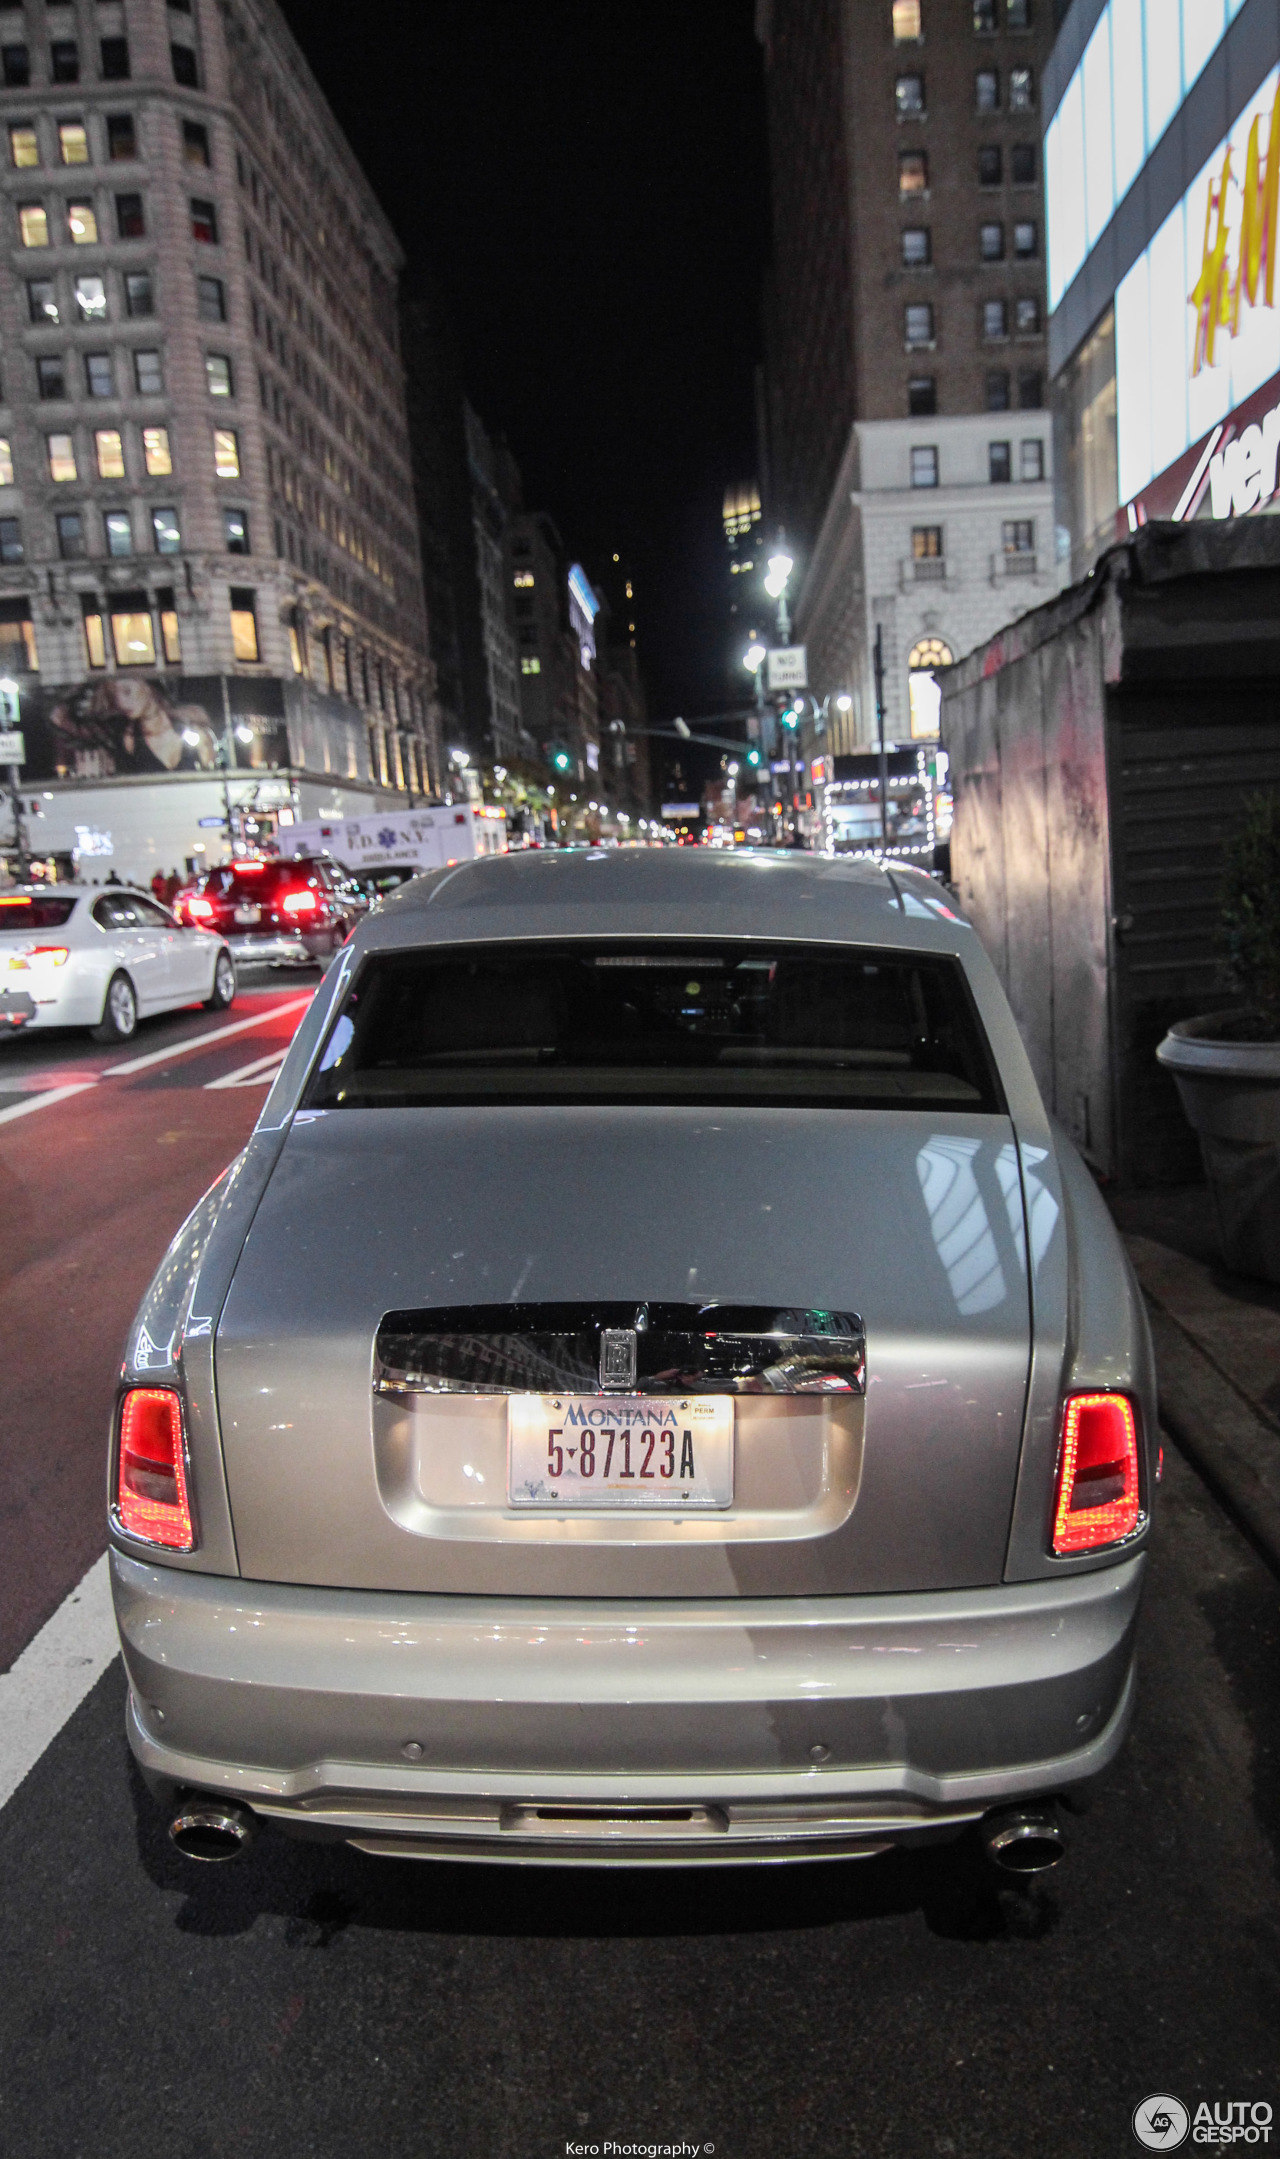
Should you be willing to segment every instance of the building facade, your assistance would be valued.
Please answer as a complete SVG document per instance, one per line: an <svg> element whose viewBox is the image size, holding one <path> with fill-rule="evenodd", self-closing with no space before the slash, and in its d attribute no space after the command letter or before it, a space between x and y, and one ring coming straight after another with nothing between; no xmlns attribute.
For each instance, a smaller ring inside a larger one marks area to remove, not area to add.
<svg viewBox="0 0 1280 2159"><path fill-rule="evenodd" d="M765 49L774 214L774 256L766 303L769 525L783 527L798 564L793 635L807 646L810 690L827 712L825 749L840 752L874 740L877 726L873 653L880 634L887 736L900 740L937 734L935 669L964 653L1058 587L1047 401L1039 76L1053 36L1048 0L759 0L756 25Z"/></svg>
<svg viewBox="0 0 1280 2159"><path fill-rule="evenodd" d="M1046 70L1044 107L1048 234L1049 347L1059 445L1059 517L1079 576L1108 545L1152 519L1220 519L1275 510L1280 422L1280 315L1275 306L1280 235L1280 10L1273 0L1071 0Z"/></svg>
<svg viewBox="0 0 1280 2159"><path fill-rule="evenodd" d="M9 273L0 289L0 657L18 681L29 754L23 783L40 782L41 845L65 846L67 823L86 819L109 850L111 788L131 788L130 831L146 827L137 788L228 773L264 836L276 817L367 808L381 796L438 790L441 766L410 463L396 303L400 248L273 0L27 0L0 13L4 250ZM204 815L189 845L214 861L231 837ZM164 848L171 857L183 820L164 813Z"/></svg>

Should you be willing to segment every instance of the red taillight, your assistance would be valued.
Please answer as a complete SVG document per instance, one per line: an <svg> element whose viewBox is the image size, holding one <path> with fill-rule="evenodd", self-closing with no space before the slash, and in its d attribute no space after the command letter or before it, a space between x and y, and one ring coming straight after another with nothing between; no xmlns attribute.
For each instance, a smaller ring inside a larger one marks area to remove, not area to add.
<svg viewBox="0 0 1280 2159"><path fill-rule="evenodd" d="M185 902L185 911L192 920L206 920L214 918L214 907L209 900L200 896L189 896Z"/></svg>
<svg viewBox="0 0 1280 2159"><path fill-rule="evenodd" d="M288 893L284 896L282 904L284 912L294 917L314 912L320 904L317 893L309 888Z"/></svg>
<svg viewBox="0 0 1280 2159"><path fill-rule="evenodd" d="M120 1526L129 1534L175 1550L192 1551L195 1541L186 1483L181 1399L169 1389L133 1388L124 1397L121 1411L116 1506Z"/></svg>
<svg viewBox="0 0 1280 2159"><path fill-rule="evenodd" d="M1064 1556L1116 1543L1131 1535L1141 1520L1137 1426L1131 1401L1121 1394L1097 1393L1070 1397L1065 1406L1058 1466L1052 1551Z"/></svg>

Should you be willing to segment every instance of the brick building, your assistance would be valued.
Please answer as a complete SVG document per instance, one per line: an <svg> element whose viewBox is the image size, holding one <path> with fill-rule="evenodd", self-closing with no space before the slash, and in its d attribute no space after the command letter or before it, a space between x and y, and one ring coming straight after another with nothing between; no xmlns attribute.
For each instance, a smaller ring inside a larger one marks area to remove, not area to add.
<svg viewBox="0 0 1280 2159"><path fill-rule="evenodd" d="M0 15L4 254L9 273L0 286L0 657L19 676L32 779L40 776L48 845L79 811L63 793L199 780L230 763L266 831L279 813L366 808L382 794L432 791L441 777L397 321L398 243L273 0L6 0ZM169 855L192 820L171 804L158 816ZM124 821L138 838L140 804Z"/></svg>
<svg viewBox="0 0 1280 2159"><path fill-rule="evenodd" d="M798 559L794 636L808 645L811 689L831 702L827 747L846 750L876 734L872 652L878 627L885 647L887 734L899 740L936 731L936 696L929 669L961 655L1057 587L1049 416L1045 408L1043 221L1038 108L1040 71L1053 37L1050 0L758 0L757 29L765 49L775 241L766 305L770 537L780 523Z"/></svg>

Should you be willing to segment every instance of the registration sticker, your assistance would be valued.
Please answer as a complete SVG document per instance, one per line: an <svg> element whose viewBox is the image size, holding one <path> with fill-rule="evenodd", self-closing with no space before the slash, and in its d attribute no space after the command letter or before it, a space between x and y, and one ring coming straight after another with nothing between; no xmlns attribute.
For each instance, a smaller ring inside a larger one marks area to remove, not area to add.
<svg viewBox="0 0 1280 2159"><path fill-rule="evenodd" d="M512 1395L508 1403L508 1499L515 1507L670 1510L728 1507L733 1499L734 1400L731 1396L668 1397L635 1395L600 1396Z"/></svg>

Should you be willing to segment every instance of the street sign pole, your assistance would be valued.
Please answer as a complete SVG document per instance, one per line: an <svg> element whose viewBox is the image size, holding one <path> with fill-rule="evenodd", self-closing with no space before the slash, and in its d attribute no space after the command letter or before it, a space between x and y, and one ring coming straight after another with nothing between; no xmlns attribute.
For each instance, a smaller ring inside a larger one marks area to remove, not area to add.
<svg viewBox="0 0 1280 2159"><path fill-rule="evenodd" d="M7 677L0 681L0 762L7 763L14 828L14 837L20 873L24 879L29 869L29 863L20 793L20 769L25 760L25 742L20 726L20 696L17 684Z"/></svg>
<svg viewBox="0 0 1280 2159"><path fill-rule="evenodd" d="M882 625L877 622L874 647L874 665L879 761L879 785L881 817L882 846L887 851L889 838L887 796L887 752L885 736L884 667Z"/></svg>

